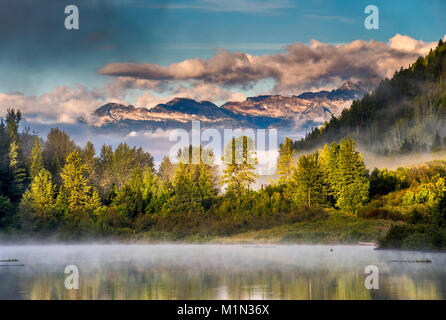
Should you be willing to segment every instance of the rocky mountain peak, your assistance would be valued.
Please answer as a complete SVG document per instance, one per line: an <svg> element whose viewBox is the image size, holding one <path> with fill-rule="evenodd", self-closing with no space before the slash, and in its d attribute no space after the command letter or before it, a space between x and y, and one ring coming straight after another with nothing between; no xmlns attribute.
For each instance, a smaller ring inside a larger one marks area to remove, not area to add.
<svg viewBox="0 0 446 320"><path fill-rule="evenodd" d="M95 110L96 111L92 114L95 116L99 116L97 117L110 115L114 111L131 112L135 110L136 109L134 106L130 105L126 106L121 104L115 103L108 103L104 105Z"/></svg>
<svg viewBox="0 0 446 320"><path fill-rule="evenodd" d="M349 80L349 81L344 82L344 83L340 88L339 86L339 90L355 90L359 91L362 90L362 89L359 83L355 83L355 82Z"/></svg>

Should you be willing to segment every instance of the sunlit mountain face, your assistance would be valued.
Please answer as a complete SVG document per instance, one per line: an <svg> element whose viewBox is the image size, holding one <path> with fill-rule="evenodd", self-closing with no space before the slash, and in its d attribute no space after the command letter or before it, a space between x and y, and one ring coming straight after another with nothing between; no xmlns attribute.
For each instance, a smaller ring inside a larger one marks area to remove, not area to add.
<svg viewBox="0 0 446 320"><path fill-rule="evenodd" d="M220 127L280 128L287 130L293 129L301 131L310 126L317 126L340 114L342 110L348 107L354 99L360 99L368 90L358 84L348 81L336 90L312 92L305 92L299 95L290 96L274 95L264 95L246 98L243 102L229 101L219 107L210 101L197 101L186 98L175 98L164 104L159 104L152 108L138 108L131 105L125 105L114 103L107 103L94 111L89 124L94 127L102 129L118 129L123 131L130 130L143 130L170 129L190 126L191 121L200 121L203 127Z"/></svg>

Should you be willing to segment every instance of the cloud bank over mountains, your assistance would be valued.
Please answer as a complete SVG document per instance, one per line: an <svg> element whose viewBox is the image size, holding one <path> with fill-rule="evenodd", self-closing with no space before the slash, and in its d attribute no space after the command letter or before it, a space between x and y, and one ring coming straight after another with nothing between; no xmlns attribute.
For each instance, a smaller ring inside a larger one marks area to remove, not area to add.
<svg viewBox="0 0 446 320"><path fill-rule="evenodd" d="M339 85L346 80L363 81L368 81L391 76L395 70L402 66L406 66L420 55L425 55L437 43L428 43L397 34L386 43L372 40L368 41L357 40L350 43L338 45L327 44L314 40L309 44L296 43L286 46L284 53L268 54L257 56L241 52L231 52L221 49L212 57L208 59L201 59L197 58L185 60L165 67L150 63L110 63L101 68L98 72L103 75L130 77L136 79L143 79L159 81L179 81L196 80L224 86L248 86L260 80L270 78L276 81L274 91L283 93L294 93L298 91L319 89L326 86Z"/></svg>
<svg viewBox="0 0 446 320"><path fill-rule="evenodd" d="M395 70L409 65L419 56L426 55L437 43L417 40L407 36L397 34L386 42L356 40L350 43L334 45L312 40L310 44L295 43L285 47L282 53L255 55L218 49L215 55L207 59L194 58L185 60L165 66L151 63L138 63L120 62L106 64L97 71L100 75L112 77L108 84L101 88L90 88L83 86L71 87L65 86L57 87L52 91L39 96L28 96L18 92L12 93L0 93L0 113L4 113L7 107L21 108L29 122L50 123L62 122L67 123L74 122L80 117L85 117L105 102L129 103L129 91L137 89L139 96L133 97L136 107L151 107L169 100L173 97L185 97L197 100L224 101L244 101L246 90L252 89L261 81L271 81L272 85L268 92L258 92L264 94L269 93L287 95L299 94L303 91L335 88L348 80L359 82L376 82L385 77L391 77Z"/></svg>

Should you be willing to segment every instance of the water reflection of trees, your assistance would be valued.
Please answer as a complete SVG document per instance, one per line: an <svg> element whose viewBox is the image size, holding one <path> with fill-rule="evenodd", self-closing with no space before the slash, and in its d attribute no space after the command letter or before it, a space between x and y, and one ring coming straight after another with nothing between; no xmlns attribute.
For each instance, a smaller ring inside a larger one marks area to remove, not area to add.
<svg viewBox="0 0 446 320"><path fill-rule="evenodd" d="M149 268L130 265L117 269L104 268L81 276L79 290L66 290L64 286L64 274L41 273L19 278L19 286L22 292L30 293L21 298L40 299L390 299L442 299L446 286L445 277L434 276L412 277L403 274L390 276L384 273L380 275L380 289L371 291L364 288L364 274L356 269L331 271L327 269L316 270L282 269L265 268L260 270L227 270L157 266Z"/></svg>

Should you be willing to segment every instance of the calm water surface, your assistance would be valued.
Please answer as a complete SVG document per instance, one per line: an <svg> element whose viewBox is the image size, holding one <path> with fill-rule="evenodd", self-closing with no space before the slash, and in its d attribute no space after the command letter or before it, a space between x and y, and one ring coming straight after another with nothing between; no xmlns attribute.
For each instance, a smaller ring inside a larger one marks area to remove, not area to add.
<svg viewBox="0 0 446 320"><path fill-rule="evenodd" d="M379 251L367 246L284 245L167 245L72 245L0 246L0 260L17 258L20 262L0 263L0 299L446 299L446 254L399 251ZM379 269L379 290L367 290L364 285L365 276L364 269L367 265L376 265ZM65 277L64 270L67 265L77 265L80 277L78 290L67 290L64 285ZM430 259L432 263L391 262L393 260L417 260ZM15 264L24 264L24 266L10 266Z"/></svg>

